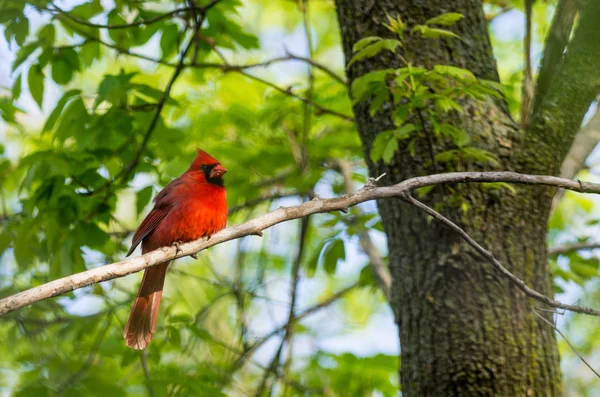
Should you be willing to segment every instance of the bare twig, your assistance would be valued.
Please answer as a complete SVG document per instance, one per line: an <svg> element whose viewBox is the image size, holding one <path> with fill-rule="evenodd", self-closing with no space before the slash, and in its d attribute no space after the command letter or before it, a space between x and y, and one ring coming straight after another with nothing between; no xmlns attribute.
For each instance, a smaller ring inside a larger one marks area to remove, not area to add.
<svg viewBox="0 0 600 397"><path fill-rule="evenodd" d="M149 397L154 397L155 395L151 382L150 371L147 360L148 351L146 350L140 353L140 362L144 375L146 381L146 385L148 392Z"/></svg>
<svg viewBox="0 0 600 397"><path fill-rule="evenodd" d="M232 65L228 66L223 69L225 71L246 70L259 67L267 67L273 64L288 61L300 61L305 62L328 75L336 81L344 85L348 85L345 79L330 68L310 58L299 56L287 51L285 56L273 58L265 61L242 65ZM200 67L203 65L212 65L210 64L198 64L195 66Z"/></svg>
<svg viewBox="0 0 600 397"><path fill-rule="evenodd" d="M304 310L299 314L295 316L293 321L296 323L302 319L336 302L345 295L359 286L359 283L354 283L333 294L321 302ZM256 341L246 350L240 356L232 366L230 371L233 372L240 368L253 353L273 337L285 331L288 323L286 323L273 330Z"/></svg>
<svg viewBox="0 0 600 397"><path fill-rule="evenodd" d="M403 200L421 210L447 226L454 231L468 244L472 247L501 273L520 289L527 296L554 308L560 308L588 315L600 316L600 310L591 309L579 306L566 304L553 300L546 296L528 287L525 282L511 273L496 259L492 253L488 251L466 233L463 229L436 211L415 199L410 194L406 193L402 197Z"/></svg>
<svg viewBox="0 0 600 397"><path fill-rule="evenodd" d="M76 372L70 376L57 387L56 391L56 395L61 395L81 379L82 376L89 370L93 363L104 339L110 327L112 317L112 313L110 310L107 314L106 320L102 328L98 333L86 360L77 372Z"/></svg>
<svg viewBox="0 0 600 397"><path fill-rule="evenodd" d="M50 3L51 8L47 9L51 12L56 12L72 21L85 26L95 28L112 30L133 28L143 26L147 26L180 13L198 10L202 12L203 8L199 7L192 8L192 7L181 8L170 11L145 20L123 24L97 24L81 19L62 9L53 3Z"/></svg>
<svg viewBox="0 0 600 397"><path fill-rule="evenodd" d="M579 358L596 376L596 377L600 378L600 374L591 366L577 350L570 342L566 336L560 331L556 325L549 321L541 315L535 310L533 310L534 314L546 323L553 327L558 334L562 337L571 349Z"/></svg>
<svg viewBox="0 0 600 397"><path fill-rule="evenodd" d="M157 104L156 109L144 135L141 145L128 165L124 169L122 173L116 178L122 181L126 181L129 176L138 163L144 151L158 121L163 108L170 95L170 93L175 82L185 67L185 60L188 53L192 46L196 43L197 36L202 24L206 17L208 9L217 4L219 0L214 0L207 6L202 9L202 14L195 24L192 37L187 45L180 55L180 59L171 78L168 83L160 99Z"/></svg>
<svg viewBox="0 0 600 397"><path fill-rule="evenodd" d="M531 185L541 185L559 187L583 193L600 193L600 184L569 180L552 176L530 175L511 172L456 172L411 178L395 185L383 187L366 186L353 194L327 199L314 200L290 207L281 207L276 210L244 223L223 230L215 234L208 240L202 239L180 245L179 248L173 246L161 248L141 256L85 271L44 284L0 300L0 315L14 311L37 302L97 283L128 275L170 260L191 255L223 242L251 235L261 235L263 230L283 222L304 217L312 214L339 211L369 200L397 197L402 197L411 190L416 188L441 184L473 182L502 182ZM524 287L538 300L552 307L561 308L584 314L600 316L600 311L592 309L557 302L525 287L523 282L517 279L519 288Z"/></svg>
<svg viewBox="0 0 600 397"><path fill-rule="evenodd" d="M561 255L570 253L582 250L591 250L600 248L600 242L585 242L579 243L567 244L550 248L549 247L548 254L550 256Z"/></svg>
<svg viewBox="0 0 600 397"><path fill-rule="evenodd" d="M296 259L293 263L291 271L291 289L290 296L291 300L288 319L285 325L285 332L278 349L263 376L255 395L260 397L265 389L268 380L271 373L276 373L281 359L281 355L285 344L291 340L296 317L295 312L297 297L297 290L300 277L300 267L305 246L307 232L308 232L310 216L302 219L300 230L300 235L297 255Z"/></svg>
<svg viewBox="0 0 600 397"><path fill-rule="evenodd" d="M372 241L369 231L365 229L359 233L360 244L363 251L368 257L371 270L375 280L383 292L389 303L391 297L391 286L392 278L388 268L382 257L378 249ZM354 193L354 185L352 181L352 165L347 161L342 159L337 161L340 172L344 180L345 191L347 195ZM360 216L363 212L359 207L355 207L353 211Z"/></svg>
<svg viewBox="0 0 600 397"><path fill-rule="evenodd" d="M259 77L250 74L240 69L239 73L253 80L261 83L270 87L283 94L297 99L303 102L312 106L318 114L327 114L335 116L342 119L346 121L353 122L355 121L353 117L337 111L335 110L326 108L306 98L293 93L291 90L280 87L276 84Z"/></svg>

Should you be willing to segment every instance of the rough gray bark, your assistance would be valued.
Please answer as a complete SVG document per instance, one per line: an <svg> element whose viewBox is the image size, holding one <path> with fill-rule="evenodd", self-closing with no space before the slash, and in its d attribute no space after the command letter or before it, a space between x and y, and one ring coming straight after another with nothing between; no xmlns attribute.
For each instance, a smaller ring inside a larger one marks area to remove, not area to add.
<svg viewBox="0 0 600 397"><path fill-rule="evenodd" d="M531 311L536 305L496 272L454 234L439 224L429 222L422 214L398 201L378 201L389 245L392 277L392 303L399 328L402 352L401 383L403 396L557 396L561 395L559 359L553 330ZM550 192L540 196L538 189L521 188L516 196L504 191L484 191L474 185L445 190L446 202L451 202L451 195L469 204L469 213L463 214L456 205L445 204L443 212L489 249L517 275L540 292L552 296L551 278L547 263L545 235L551 199ZM409 27L445 12L458 12L466 16L454 29L464 40L431 40L412 38L407 39L407 54L420 66L431 67L436 64L450 64L469 69L481 78L497 80L498 76L480 0L459 0L450 2L439 0L381 0L336 0L338 15L346 60L351 58L353 43L366 36L390 36L390 32L382 25L388 15L400 14ZM464 103L468 111L462 116L454 116L452 122L466 128L472 135L474 144L498 155L503 169L524 171L530 163L522 159L519 149L522 134L512 120L504 103L491 101L484 105ZM390 164L370 162L369 155L373 140L379 132L393 127L389 113L383 112L370 117L367 103L361 103L353 107L371 176L387 173L384 183L393 184L410 177L433 173L426 143L422 141L413 157L402 146ZM355 64L348 72L349 82L370 71L399 65L395 56L389 53ZM440 202L443 191L438 189L427 196L428 204L433 205ZM546 158L545 166L555 160Z"/></svg>

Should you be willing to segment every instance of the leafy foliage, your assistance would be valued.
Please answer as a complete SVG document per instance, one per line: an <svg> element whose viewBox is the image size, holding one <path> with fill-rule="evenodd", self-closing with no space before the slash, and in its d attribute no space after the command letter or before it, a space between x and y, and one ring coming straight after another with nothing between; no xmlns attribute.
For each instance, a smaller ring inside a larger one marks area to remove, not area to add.
<svg viewBox="0 0 600 397"><path fill-rule="evenodd" d="M15 55L12 66L12 85L7 95L0 91L0 135L5 139L0 146L0 297L44 282L122 259L134 230L159 189L187 168L197 145L219 158L229 169L226 180L231 211L230 223L237 223L282 204L301 201L316 191L322 194L340 193L341 177L325 165L344 158L355 166L357 183L365 180L358 137L352 122L318 110L316 106L341 114L352 114L346 86L317 67L285 75L273 70L228 69L222 54L243 66L273 56L261 43L261 25L282 10L271 5L224 0L212 4L197 36L192 31L208 1L198 1L195 14L185 2L82 1L65 10L59 3L8 1L0 3L0 23ZM379 219L373 209L353 225L346 224L344 217L335 217L331 232L318 226L331 216L314 216L307 226L304 253L298 257L296 224L284 225L266 234L262 241L248 239L204 253L199 261L179 260L170 270L156 336L146 353L129 350L122 341L122 327L140 279L136 277L120 279L40 303L0 319L0 337L7 342L0 350L0 390L12 396L65 395L191 395L218 396L254 393L266 371L264 360L249 347L280 342L280 319L268 316L290 298L287 291L295 280L291 272L297 259L302 266L299 290L317 288L322 293L298 296L297 315L306 309L312 314L296 321L289 347L306 338L318 340L328 331L311 323L315 315L347 310L343 304L364 289L378 306L384 298L367 283L359 284L360 270L343 271L350 259L362 267L368 264L366 256L346 251L354 235L369 228ZM343 379L364 370L370 375L354 381L356 393L379 391L391 396L398 390L396 358L363 359L348 353L338 354L319 349L309 354L334 360L323 378L315 361L291 352L292 367L282 359L277 375L269 374L267 385L288 395L316 395L333 384L337 395L344 395ZM319 39L314 41L312 57L319 62L340 42L328 32L333 10L315 8L311 23ZM304 26L300 7L284 11L290 26ZM369 319L374 310L367 307L359 311ZM299 81L287 90L285 77ZM257 13L257 20L244 18L247 12ZM174 75L178 62L185 66L179 75ZM297 100L310 97L314 105ZM331 73L341 73L339 64Z"/></svg>
<svg viewBox="0 0 600 397"><path fill-rule="evenodd" d="M370 154L372 161L383 160L387 163L391 162L400 140L409 140L408 146L412 147L417 140L432 139L443 142L451 142L456 149L449 149L435 155L431 162L444 162L459 165L470 161L495 165L497 161L494 155L482 149L470 147L471 139L465 130L443 122L441 116L453 112L463 113L462 98L469 98L484 101L491 97L501 97L502 86L496 82L478 79L468 70L449 65L435 65L431 70L414 66L411 61L398 54L400 60L404 66L397 69L387 69L370 72L354 80L352 87L354 102L370 101L369 108L372 115L380 111L383 104L389 102L391 98L395 106L394 113L394 120L397 130L382 131L377 137ZM389 16L387 28L397 35L398 39L383 39L379 37L367 37L357 42L353 49L355 54L348 66L363 59L376 56L382 51L387 50L393 52L403 48L406 25L399 16L395 19ZM412 35L418 35L424 38L433 39L458 37L452 31L433 27L429 25L451 26L462 19L462 14L448 13L430 19L423 25L416 25L410 31ZM433 126L433 131L428 131L425 120Z"/></svg>

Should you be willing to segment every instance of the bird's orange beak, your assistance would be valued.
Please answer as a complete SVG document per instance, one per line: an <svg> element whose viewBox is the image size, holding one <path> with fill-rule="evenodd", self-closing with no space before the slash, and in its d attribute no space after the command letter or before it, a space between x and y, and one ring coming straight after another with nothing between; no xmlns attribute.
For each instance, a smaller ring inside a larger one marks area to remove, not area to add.
<svg viewBox="0 0 600 397"><path fill-rule="evenodd" d="M210 173L210 177L211 179L214 178L222 177L227 171L228 170L221 165L219 164L212 168L212 169Z"/></svg>

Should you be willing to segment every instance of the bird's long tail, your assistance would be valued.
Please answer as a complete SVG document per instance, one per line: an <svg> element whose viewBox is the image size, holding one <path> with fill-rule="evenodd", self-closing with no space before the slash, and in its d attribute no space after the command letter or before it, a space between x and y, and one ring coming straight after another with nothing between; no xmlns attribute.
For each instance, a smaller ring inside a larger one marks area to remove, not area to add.
<svg viewBox="0 0 600 397"><path fill-rule="evenodd" d="M142 282L130 313L124 332L124 337L128 346L134 349L139 350L145 349L152 339L154 332L159 311L160 304L165 277L169 263L166 263L151 267L145 270Z"/></svg>

